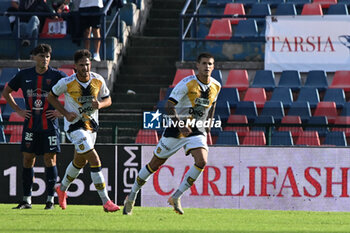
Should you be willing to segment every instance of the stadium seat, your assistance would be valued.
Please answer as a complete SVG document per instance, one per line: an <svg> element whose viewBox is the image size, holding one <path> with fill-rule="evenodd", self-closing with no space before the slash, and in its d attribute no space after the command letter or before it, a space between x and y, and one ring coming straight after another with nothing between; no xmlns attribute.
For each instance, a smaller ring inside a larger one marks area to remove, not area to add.
<svg viewBox="0 0 350 233"><path fill-rule="evenodd" d="M330 84L329 88L342 88L345 92L349 92L350 90L350 70L339 70L335 72L333 78L331 85Z"/></svg>
<svg viewBox="0 0 350 233"><path fill-rule="evenodd" d="M338 115L343 116L350 116L350 102L346 102L344 105L342 110L340 114Z"/></svg>
<svg viewBox="0 0 350 233"><path fill-rule="evenodd" d="M150 130L140 129L137 134L135 143L140 144L157 144L158 142L158 135L156 130Z"/></svg>
<svg viewBox="0 0 350 233"><path fill-rule="evenodd" d="M339 0L337 1L339 5L341 2L341 4L345 4L349 6L350 4L350 0Z"/></svg>
<svg viewBox="0 0 350 233"><path fill-rule="evenodd" d="M256 20L257 24L260 24L261 22L265 22L265 17L271 15L271 9L269 4L265 3L256 3L258 4L253 4L250 11L249 15L251 16Z"/></svg>
<svg viewBox="0 0 350 233"><path fill-rule="evenodd" d="M327 15L348 15L348 10L347 5L342 3L337 3L339 4L334 4L330 5L327 11Z"/></svg>
<svg viewBox="0 0 350 233"><path fill-rule="evenodd" d="M229 19L214 19L210 27L208 35L205 38L205 39L210 40L227 40L231 39L232 35L232 31L231 24Z"/></svg>
<svg viewBox="0 0 350 233"><path fill-rule="evenodd" d="M323 101L328 102L332 101L336 103L336 106L339 110L339 108L343 108L344 105L346 101L345 98L345 94L343 89L338 88L334 88L330 89L331 88L327 89L324 96Z"/></svg>
<svg viewBox="0 0 350 233"><path fill-rule="evenodd" d="M243 101L253 101L256 103L256 107L259 109L263 108L264 105L266 101L266 96L265 89L263 88L248 88L245 94Z"/></svg>
<svg viewBox="0 0 350 233"><path fill-rule="evenodd" d="M269 4L271 8L275 8L276 7L280 4L285 4L285 0L260 0L260 3L264 3Z"/></svg>
<svg viewBox="0 0 350 233"><path fill-rule="evenodd" d="M267 116L273 116L276 123L280 123L282 119L285 115L283 105L281 101L267 101L264 106L260 115L262 116L266 115Z"/></svg>
<svg viewBox="0 0 350 233"><path fill-rule="evenodd" d="M297 138L295 145L301 145L316 146L320 146L320 141L319 136L317 131L303 131L301 135Z"/></svg>
<svg viewBox="0 0 350 233"><path fill-rule="evenodd" d="M255 119L254 124L254 126L250 129L253 131L262 131L266 134L264 135L269 135L269 132L273 131L275 127L274 126L275 122L273 116L259 116ZM263 125L261 125L261 124L265 124ZM260 125L259 127L259 123Z"/></svg>
<svg viewBox="0 0 350 233"><path fill-rule="evenodd" d="M275 15L297 15L297 11L295 5L292 3L280 3L282 4L278 4L275 12Z"/></svg>
<svg viewBox="0 0 350 233"><path fill-rule="evenodd" d="M4 15L0 15L0 37L7 37L11 36L13 32L12 32L10 23L9 18L9 17Z"/></svg>
<svg viewBox="0 0 350 233"><path fill-rule="evenodd" d="M282 71L278 85L278 87L286 87L291 88L292 91L300 91L301 85L301 79L299 71L295 70L286 70Z"/></svg>
<svg viewBox="0 0 350 233"><path fill-rule="evenodd" d="M304 129L300 126L280 126L278 130L279 131L287 131L291 132L292 136L294 137L298 137L303 130ZM298 116L284 116L281 121L282 124L302 124L301 118Z"/></svg>
<svg viewBox="0 0 350 233"><path fill-rule="evenodd" d="M195 75L195 73L193 69L177 69L172 85L170 86L171 88L175 87L177 83L178 83L184 78L191 75Z"/></svg>
<svg viewBox="0 0 350 233"><path fill-rule="evenodd" d="M332 5L333 5L337 4L337 0L313 0L313 3L317 3L321 5L322 8L329 8L331 4Z"/></svg>
<svg viewBox="0 0 350 233"><path fill-rule="evenodd" d="M207 4L207 6L218 7L224 7L226 4L231 3L234 1L232 0L207 0L206 6Z"/></svg>
<svg viewBox="0 0 350 233"><path fill-rule="evenodd" d="M323 13L322 9L321 4L315 3L308 3L304 4L304 5L302 9L301 15L323 15Z"/></svg>
<svg viewBox="0 0 350 233"><path fill-rule="evenodd" d="M293 146L294 144L293 138L291 132L289 131L274 131L271 136L270 139L269 145L274 146Z"/></svg>
<svg viewBox="0 0 350 233"><path fill-rule="evenodd" d="M239 139L237 133L238 132L232 131L223 131L219 133L217 140L215 144L218 145L239 145Z"/></svg>
<svg viewBox="0 0 350 233"><path fill-rule="evenodd" d="M11 0L1 0L0 3L0 12L4 12L7 11L8 8L11 7Z"/></svg>
<svg viewBox="0 0 350 233"><path fill-rule="evenodd" d="M223 87L233 87L237 88L239 92L244 92L248 89L249 85L248 76L247 70L237 70L231 69L228 74L227 79Z"/></svg>
<svg viewBox="0 0 350 233"><path fill-rule="evenodd" d="M312 116L308 121L306 126L305 127L304 131L317 131L319 136L322 137L323 137L329 132L329 128L327 127L328 123L327 117L325 116Z"/></svg>
<svg viewBox="0 0 350 233"><path fill-rule="evenodd" d="M222 74L221 70L216 69L215 68L212 72L211 76L215 79L222 85Z"/></svg>
<svg viewBox="0 0 350 233"><path fill-rule="evenodd" d="M237 26L233 35L235 37L239 37L243 38L248 37L258 37L258 29L257 22L253 19L247 19L245 20L240 20L237 25Z"/></svg>
<svg viewBox="0 0 350 233"><path fill-rule="evenodd" d="M68 76L70 76L75 73L74 69L70 68L59 68L57 69L63 72Z"/></svg>
<svg viewBox="0 0 350 233"><path fill-rule="evenodd" d="M325 71L321 70L312 70L308 72L304 86L307 87L314 87L318 89L320 91L324 91L328 88L327 75Z"/></svg>
<svg viewBox="0 0 350 233"><path fill-rule="evenodd" d="M22 137L23 125L7 125L4 130L5 134L10 135L10 139L9 141L10 143L21 142ZM10 122L24 122L24 118L19 115L15 112L12 112L8 120Z"/></svg>
<svg viewBox="0 0 350 233"><path fill-rule="evenodd" d="M276 85L275 82L275 78L274 73L270 70L257 70L253 81L251 87L260 87L265 88L265 91L273 91Z"/></svg>
<svg viewBox="0 0 350 233"><path fill-rule="evenodd" d="M310 102L304 101L306 102L294 102L292 103L287 115L290 116L298 116L300 117L302 122L304 123L307 122L312 115L311 113L311 109L309 103Z"/></svg>
<svg viewBox="0 0 350 233"><path fill-rule="evenodd" d="M215 110L214 117L216 118L221 117L219 118L223 121L221 122L226 122L231 113L230 106L230 105L228 101L219 101L221 102L217 102Z"/></svg>
<svg viewBox="0 0 350 233"><path fill-rule="evenodd" d="M225 15L245 15L245 9L243 4L241 3L227 3L225 7L224 14ZM231 18L229 18L231 24L239 24L237 23L241 20L245 20L247 18L243 18L233 17Z"/></svg>
<svg viewBox="0 0 350 233"><path fill-rule="evenodd" d="M14 76L15 75L19 72L19 68L3 68L1 69L0 80L0 90L1 90L5 87L6 83L10 81Z"/></svg>
<svg viewBox="0 0 350 233"><path fill-rule="evenodd" d="M250 7L254 4L259 3L259 0L234 0L235 3L240 3L244 4L245 7Z"/></svg>
<svg viewBox="0 0 350 233"><path fill-rule="evenodd" d="M290 146L294 145L293 140L291 133L292 132L286 131L274 131L273 133L272 131L271 141L270 145L277 146Z"/></svg>
<svg viewBox="0 0 350 233"><path fill-rule="evenodd" d="M340 146L347 146L347 141L345 135L345 134L346 133L338 131L340 132L328 132L325 137L325 139L323 143L323 145Z"/></svg>
<svg viewBox="0 0 350 233"><path fill-rule="evenodd" d="M314 114L312 115L315 116L326 116L329 123L332 124L334 123L336 118L338 114L337 115L336 103L332 101L326 101L328 102L322 101L317 104Z"/></svg>
<svg viewBox="0 0 350 233"><path fill-rule="evenodd" d="M15 112L9 104L7 103L4 107L2 111L2 118L3 116L4 120L9 119L9 118L11 114L11 113ZM22 98L15 98L15 101L17 104L21 109L25 109L26 108L25 104L25 100Z"/></svg>
<svg viewBox="0 0 350 233"><path fill-rule="evenodd" d="M313 87L302 87L300 90L298 97L296 101L297 102L309 102L310 108L315 108L320 101L319 92L318 94L317 88Z"/></svg>
<svg viewBox="0 0 350 233"><path fill-rule="evenodd" d="M227 121L227 126L224 127L224 131L233 131L237 132L238 136L243 138L249 131L249 126L234 126L234 124L248 124L248 120L246 116L244 115L230 115Z"/></svg>
<svg viewBox="0 0 350 233"><path fill-rule="evenodd" d="M24 98L23 96L23 92L21 88L19 89L17 90L19 91L12 91L11 94L13 98ZM6 101L4 97L2 95L0 98L0 104L6 104ZM8 84L7 82L4 87L5 89Z"/></svg>
<svg viewBox="0 0 350 233"><path fill-rule="evenodd" d="M273 91L271 96L270 101L281 101L283 105L283 107L289 109L293 101L293 97L291 89L287 87L276 87Z"/></svg>
<svg viewBox="0 0 350 233"><path fill-rule="evenodd" d="M246 136L245 136L243 140L242 145L249 145L262 146L266 145L266 140L264 132L260 131L249 131Z"/></svg>
<svg viewBox="0 0 350 233"><path fill-rule="evenodd" d="M255 119L258 115L257 109L256 105L254 101L240 101L239 103L238 101L234 114L241 115L246 115L248 120L248 122L254 122Z"/></svg>
<svg viewBox="0 0 350 233"><path fill-rule="evenodd" d="M223 89L222 87L218 97L217 102L226 101L228 101L231 109L234 109L239 101L240 101L240 99L238 91L236 88L226 88L224 87Z"/></svg>
<svg viewBox="0 0 350 233"><path fill-rule="evenodd" d="M346 137L350 137L350 116L337 116L334 123L335 126L338 125L347 125L348 127L333 127L331 131L341 131L345 133Z"/></svg>

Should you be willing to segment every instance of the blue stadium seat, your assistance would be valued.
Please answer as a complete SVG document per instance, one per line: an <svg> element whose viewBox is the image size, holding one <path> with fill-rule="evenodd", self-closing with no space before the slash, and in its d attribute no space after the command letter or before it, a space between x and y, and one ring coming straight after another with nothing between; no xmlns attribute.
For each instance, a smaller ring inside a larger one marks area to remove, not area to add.
<svg viewBox="0 0 350 233"><path fill-rule="evenodd" d="M7 120L10 116L13 111L14 113L14 111L10 105L8 104L7 103L4 107L4 109L2 111L2 115L3 119ZM15 98L15 101L17 104L21 109L25 109L26 108L25 104L25 100L22 98Z"/></svg>
<svg viewBox="0 0 350 233"><path fill-rule="evenodd" d="M11 6L11 0L1 0L0 3L0 12L4 12L8 10L7 9Z"/></svg>
<svg viewBox="0 0 350 233"><path fill-rule="evenodd" d="M343 106L343 108L340 114L340 116L350 116L350 102L346 102Z"/></svg>
<svg viewBox="0 0 350 233"><path fill-rule="evenodd" d="M283 4L278 4L276 8L275 15L297 15L297 11L295 5L292 3L281 3Z"/></svg>
<svg viewBox="0 0 350 233"><path fill-rule="evenodd" d="M264 106L260 115L263 116L273 116L276 123L280 123L282 119L285 115L283 105L281 101L267 101Z"/></svg>
<svg viewBox="0 0 350 233"><path fill-rule="evenodd" d="M234 33L233 37L258 37L258 29L257 22L253 19L247 19L245 20L240 20L238 23Z"/></svg>
<svg viewBox="0 0 350 233"><path fill-rule="evenodd" d="M336 103L336 107L339 108L343 108L343 107L346 102L345 97L345 93L343 89L337 88L328 88L325 93L323 100L324 101L332 101Z"/></svg>
<svg viewBox="0 0 350 233"><path fill-rule="evenodd" d="M12 35L12 32L9 19L7 16L0 16L0 36L5 37L3 36L7 37Z"/></svg>
<svg viewBox="0 0 350 233"><path fill-rule="evenodd" d="M290 108L293 101L293 97L291 89L287 87L277 87L273 90L272 95L270 101L281 101L283 105L284 108Z"/></svg>
<svg viewBox="0 0 350 233"><path fill-rule="evenodd" d="M304 102L294 102L292 103L290 108L288 112L288 115L293 116L300 116L302 122L304 123L308 121L312 115L311 112L311 110L309 102L305 101L306 102L302 101ZM350 114L350 111L349 112Z"/></svg>
<svg viewBox="0 0 350 233"><path fill-rule="evenodd" d="M299 71L295 70L284 70L286 71L282 71L278 85L278 87L286 87L291 88L292 91L300 91L301 85L301 79Z"/></svg>
<svg viewBox="0 0 350 233"><path fill-rule="evenodd" d="M228 101L219 101L221 102L217 102L215 111L214 116L216 118L221 117L219 118L223 121L221 122L226 122L228 118L229 117L231 112L230 110L230 106Z"/></svg>
<svg viewBox="0 0 350 233"><path fill-rule="evenodd" d="M328 132L325 137L325 139L323 143L323 145L343 146L347 146L347 143L345 133L342 131L334 131L332 132Z"/></svg>
<svg viewBox="0 0 350 233"><path fill-rule="evenodd" d="M207 0L206 6L207 4L207 6L216 7L225 7L226 3L233 3L233 0Z"/></svg>
<svg viewBox="0 0 350 233"><path fill-rule="evenodd" d="M285 4L285 0L260 0L260 3L266 3L270 5L270 7L274 7L273 8L278 6L280 4Z"/></svg>
<svg viewBox="0 0 350 233"><path fill-rule="evenodd" d="M327 75L325 71L321 70L312 70L308 72L304 86L307 87L314 87L318 89L318 91L324 91L328 88Z"/></svg>
<svg viewBox="0 0 350 233"><path fill-rule="evenodd" d="M258 115L257 110L257 109L256 105L254 101L240 101L239 103L238 101L234 114L237 115L246 115L248 122L254 122L254 121Z"/></svg>
<svg viewBox="0 0 350 233"><path fill-rule="evenodd" d="M14 76L14 75L18 73L20 69L18 68L3 68L1 69L0 80L0 90L1 90L5 87L6 83L10 81Z"/></svg>
<svg viewBox="0 0 350 233"><path fill-rule="evenodd" d="M300 90L298 97L296 101L297 102L309 102L310 107L312 108L316 108L316 107L319 101L320 103L319 92L318 94L317 88L313 87L302 87Z"/></svg>
<svg viewBox="0 0 350 233"><path fill-rule="evenodd" d="M233 2L238 3L242 3L245 5L243 6L250 7L254 4L259 3L259 0L236 0Z"/></svg>
<svg viewBox="0 0 350 233"><path fill-rule="evenodd" d="M327 128L328 121L326 116L311 116L307 123L309 125L305 127L305 131L317 131L320 137L325 137L326 135L329 131L328 126ZM317 126L311 126L313 125L319 125Z"/></svg>
<svg viewBox="0 0 350 233"><path fill-rule="evenodd" d="M346 4L342 3L337 3L339 4L331 4L328 9L327 11L327 15L348 15L348 9Z"/></svg>
<svg viewBox="0 0 350 233"><path fill-rule="evenodd" d="M294 145L292 136L290 131L274 131L273 133L272 131L271 141L270 145L279 146L290 146Z"/></svg>
<svg viewBox="0 0 350 233"><path fill-rule="evenodd" d="M296 6L295 7L301 10L304 5L305 4L313 2L310 0L286 0L286 3L292 3ZM302 11L298 12L298 14L302 13L300 12Z"/></svg>
<svg viewBox="0 0 350 233"><path fill-rule="evenodd" d="M338 4L347 4L345 5L350 6L350 0L338 0L338 2L337 0Z"/></svg>
<svg viewBox="0 0 350 233"><path fill-rule="evenodd" d="M275 122L273 116L264 115L260 115L255 119L254 124L266 124L266 125L270 124L274 124ZM272 131L274 130L274 126L253 126L251 130L254 131L262 131L266 134L264 135L268 135L267 132L267 127L269 127L269 130Z"/></svg>
<svg viewBox="0 0 350 233"><path fill-rule="evenodd" d="M214 69L212 72L211 76L215 79L222 85L222 74L221 70L217 69Z"/></svg>
<svg viewBox="0 0 350 233"><path fill-rule="evenodd" d="M223 131L219 133L217 140L215 144L218 145L239 145L239 139L237 133L238 132L232 131Z"/></svg>
<svg viewBox="0 0 350 233"><path fill-rule="evenodd" d="M274 73L270 70L257 70L252 84L251 87L260 87L265 88L266 91L272 91L276 86Z"/></svg>
<svg viewBox="0 0 350 233"><path fill-rule="evenodd" d="M235 88L222 88L220 92L218 97L217 102L228 101L230 106L230 108L235 108L237 104L240 100L239 93L237 89Z"/></svg>
<svg viewBox="0 0 350 233"><path fill-rule="evenodd" d="M249 14L250 16L255 17L252 19L255 19L258 25L263 22L265 22L265 17L271 15L271 9L269 4L265 3L257 3L252 5L251 10Z"/></svg>

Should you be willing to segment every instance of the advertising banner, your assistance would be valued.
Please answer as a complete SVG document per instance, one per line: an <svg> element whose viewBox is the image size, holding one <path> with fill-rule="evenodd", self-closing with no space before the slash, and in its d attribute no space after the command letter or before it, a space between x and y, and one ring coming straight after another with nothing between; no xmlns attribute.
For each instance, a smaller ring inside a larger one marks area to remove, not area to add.
<svg viewBox="0 0 350 233"><path fill-rule="evenodd" d="M296 147L290 148L268 147L210 147L208 163L203 173L197 180L192 188L186 192L182 198L182 207L215 208L256 209L281 210L334 211L350 211L350 193L348 184L350 165L349 148L300 148ZM141 198L141 206L167 206L167 199L177 188L186 172L194 163L192 156L184 156L184 151L180 150L169 159L150 179L143 187ZM142 151L142 167L151 159L154 146L143 146Z"/></svg>
<svg viewBox="0 0 350 233"><path fill-rule="evenodd" d="M311 70L323 70L333 72L337 70L348 70L350 62L350 16L344 15L327 15L321 16L300 15L296 16L266 16L266 32L265 61L265 69L280 72L284 70L297 70L301 72L307 72Z"/></svg>

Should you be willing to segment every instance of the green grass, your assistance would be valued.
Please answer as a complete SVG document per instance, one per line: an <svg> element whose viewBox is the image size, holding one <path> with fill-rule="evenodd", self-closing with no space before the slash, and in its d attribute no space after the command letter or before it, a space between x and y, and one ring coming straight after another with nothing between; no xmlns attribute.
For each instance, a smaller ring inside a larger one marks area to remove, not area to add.
<svg viewBox="0 0 350 233"><path fill-rule="evenodd" d="M44 205L33 205L33 209L25 210L11 210L16 204L0 204L0 232L12 233L17 232L49 233L58 232L62 233L69 232L79 233L112 232L189 232L193 233L202 232L238 232L251 233L264 232L268 233L301 232L309 233L318 232L350 232L350 213L342 212L317 212L295 211L274 211L252 210L216 209L207 209L185 208L185 214L181 216L173 212L171 208L159 208L135 207L133 216L123 216L121 211L114 213L105 213L101 206L72 205L68 205L67 209L63 211L56 205L55 210L43 210Z"/></svg>

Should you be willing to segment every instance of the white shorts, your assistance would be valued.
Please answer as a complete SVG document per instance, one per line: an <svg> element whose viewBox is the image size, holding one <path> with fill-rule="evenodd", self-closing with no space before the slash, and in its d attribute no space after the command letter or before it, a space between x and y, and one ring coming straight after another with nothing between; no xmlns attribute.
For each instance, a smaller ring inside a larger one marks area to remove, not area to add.
<svg viewBox="0 0 350 233"><path fill-rule="evenodd" d="M96 140L97 133L81 129L79 129L67 134L67 136L69 140L73 143L78 154L79 153L84 153L90 150L94 149L94 145Z"/></svg>
<svg viewBox="0 0 350 233"><path fill-rule="evenodd" d="M202 135L198 135L194 136L181 138L165 137L161 138L155 150L154 149L154 154L159 158L163 159L167 159L183 147L185 151L186 155L188 155L190 151L190 150L198 148L203 148L207 150L208 151L207 139L206 136Z"/></svg>

